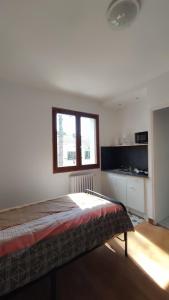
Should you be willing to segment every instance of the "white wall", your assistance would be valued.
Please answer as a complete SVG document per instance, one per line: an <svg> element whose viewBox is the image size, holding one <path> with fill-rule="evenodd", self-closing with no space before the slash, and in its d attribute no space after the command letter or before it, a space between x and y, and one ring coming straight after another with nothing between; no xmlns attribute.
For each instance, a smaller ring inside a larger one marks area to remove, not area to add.
<svg viewBox="0 0 169 300"><path fill-rule="evenodd" d="M168 107L169 105L169 72L168 72L154 79L148 83L147 87L148 100L151 111L152 110Z"/></svg>
<svg viewBox="0 0 169 300"><path fill-rule="evenodd" d="M70 94L64 94L60 92L48 92L41 90L31 88L23 87L9 83L0 82L0 208L4 208L26 203L53 198L59 195L64 194L69 192L69 173L53 174L52 171L52 129L51 110L52 106L60 107L94 113L100 114L100 145L111 145L116 128L112 125L116 115L109 109L104 108L93 100L75 96ZM100 191L100 172L96 170L97 191Z"/></svg>
<svg viewBox="0 0 169 300"><path fill-rule="evenodd" d="M169 72L154 79L149 82L144 86L147 91L147 98L139 102L127 104L129 105L118 111L116 115L118 119L118 130L116 138L119 136L125 135L129 132L133 134L138 131L148 130L149 134L149 149L148 153L149 157L149 178L146 182L146 186L147 210L148 217L158 220L158 207L156 207L155 198L155 193L154 186L155 188L154 179L154 142L153 135L154 137L153 122L153 112L158 109L161 108L169 107Z"/></svg>
<svg viewBox="0 0 169 300"><path fill-rule="evenodd" d="M151 115L148 101L149 100L145 99L141 101L134 103L130 103L121 109L117 111L118 125L118 131L116 139L118 140L119 137L127 136L129 133L132 137L133 143L134 141L134 136L135 132L144 131L148 131L149 133L149 148L148 152L149 160L149 178L145 178L145 188L146 208L146 212L148 217L150 218L154 218L154 214L152 198L152 171L150 150L151 140L151 119L150 117Z"/></svg>
<svg viewBox="0 0 169 300"><path fill-rule="evenodd" d="M169 181L168 177L169 167L169 107L164 109L158 110L154 113L154 156L155 160L154 165L154 174L155 184L154 188L155 188L156 218L157 222L161 221L169 216Z"/></svg>
<svg viewBox="0 0 169 300"><path fill-rule="evenodd" d="M140 101L142 102L131 103L125 106L124 108L117 111L118 121L118 137L120 137L127 136L129 133L132 137L133 142L134 144L134 133L136 132L143 131L147 131L149 126L149 113L148 106L146 101Z"/></svg>
<svg viewBox="0 0 169 300"><path fill-rule="evenodd" d="M41 90L26 88L11 84L1 82L0 85L0 184L0 208L12 206L19 204L51 198L68 192L69 180L68 173L64 174L52 174L52 142L51 119L51 107L56 106L100 114L100 145L108 146L113 144L117 137L123 133L140 131L149 129L149 179L146 184L147 204L147 211L149 217L155 218L154 206L153 161L153 140L152 111L158 108L169 107L169 73L167 73L149 82L145 86L147 89L147 99L138 103L131 103L121 110L113 112L110 108L103 108L99 104L92 100L67 94L47 92ZM100 185L100 172L97 171L97 188L99 191Z"/></svg>
<svg viewBox="0 0 169 300"><path fill-rule="evenodd" d="M154 165L155 161L154 150L155 147L154 142L154 134L155 134L153 126L153 113L158 109L165 108L169 107L169 72L168 72L154 79L148 83L148 87L147 92L148 96L148 100L150 115L150 132L151 136L150 143L150 149L149 153L151 168L151 191L152 195L151 199L152 205L152 210L155 221L158 221L157 204L156 206L155 183L154 172L155 167Z"/></svg>

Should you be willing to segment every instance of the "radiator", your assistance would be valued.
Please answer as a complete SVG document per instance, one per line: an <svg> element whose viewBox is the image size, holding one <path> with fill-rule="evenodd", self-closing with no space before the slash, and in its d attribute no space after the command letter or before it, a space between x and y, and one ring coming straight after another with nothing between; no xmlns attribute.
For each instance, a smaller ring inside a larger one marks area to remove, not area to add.
<svg viewBox="0 0 169 300"><path fill-rule="evenodd" d="M87 189L94 190L95 183L94 180L94 174L92 173L88 173L86 174L80 174L70 175L70 193L83 192Z"/></svg>

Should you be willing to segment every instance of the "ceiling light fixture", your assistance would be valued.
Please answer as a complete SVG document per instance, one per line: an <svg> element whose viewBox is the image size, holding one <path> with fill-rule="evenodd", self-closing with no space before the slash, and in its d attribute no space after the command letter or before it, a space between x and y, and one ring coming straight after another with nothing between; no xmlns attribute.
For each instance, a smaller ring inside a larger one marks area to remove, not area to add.
<svg viewBox="0 0 169 300"><path fill-rule="evenodd" d="M107 10L107 19L113 28L123 28L129 26L134 20L138 14L141 8L141 1L139 0L113 0L110 4Z"/></svg>

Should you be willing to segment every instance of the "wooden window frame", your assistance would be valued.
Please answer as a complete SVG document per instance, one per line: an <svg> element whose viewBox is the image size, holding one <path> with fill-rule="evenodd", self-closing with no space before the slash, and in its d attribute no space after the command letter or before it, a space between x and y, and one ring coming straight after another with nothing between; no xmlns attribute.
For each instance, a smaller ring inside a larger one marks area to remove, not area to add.
<svg viewBox="0 0 169 300"><path fill-rule="evenodd" d="M71 110L53 107L52 110L52 126L53 146L53 173L58 173L74 171L92 169L99 168L100 166L100 161L99 140L99 115L95 114L88 113ZM76 166L58 167L57 162L57 137L56 130L57 126L56 121L56 117L57 113L61 113L70 115L74 115L76 118L76 160L77 164ZM80 123L80 117L85 117L92 118L96 120L96 148L97 162L96 164L82 165L81 162L81 141L80 130L81 132Z"/></svg>

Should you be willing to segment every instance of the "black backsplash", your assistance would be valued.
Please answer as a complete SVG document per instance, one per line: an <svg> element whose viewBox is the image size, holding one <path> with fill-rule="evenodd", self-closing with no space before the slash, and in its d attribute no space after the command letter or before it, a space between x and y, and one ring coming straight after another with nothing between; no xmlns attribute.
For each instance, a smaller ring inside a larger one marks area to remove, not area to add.
<svg viewBox="0 0 169 300"><path fill-rule="evenodd" d="M148 146L146 145L143 145L139 146L129 146L109 147L101 147L101 168L102 170L106 170L122 168L127 168L132 167L133 169L136 168L143 170L148 170Z"/></svg>

